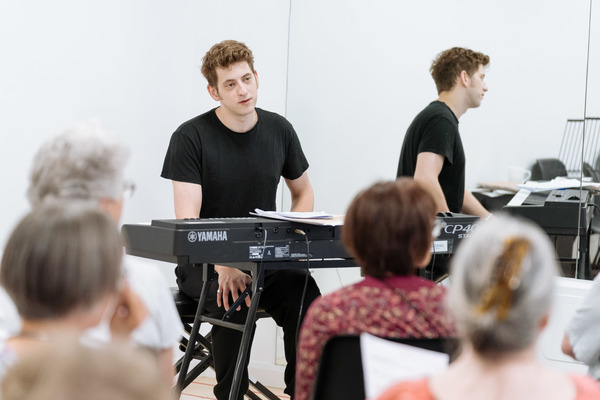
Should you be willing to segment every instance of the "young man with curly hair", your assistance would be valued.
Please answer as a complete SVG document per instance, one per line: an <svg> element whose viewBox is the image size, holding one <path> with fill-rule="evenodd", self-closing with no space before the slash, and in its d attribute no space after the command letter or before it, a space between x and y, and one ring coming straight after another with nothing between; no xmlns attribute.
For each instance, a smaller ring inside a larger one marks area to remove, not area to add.
<svg viewBox="0 0 600 400"><path fill-rule="evenodd" d="M254 69L252 52L245 44L232 40L226 40L213 46L204 57L201 71L207 80L209 95L221 105L182 124L172 136L165 159L161 177L172 180L176 218L247 217L253 209L276 210L276 187L282 176L291 194L291 211L312 211L314 201L312 188L307 172L308 164L295 131L290 123L280 115L257 108L258 75ZM305 309L321 293L312 277L308 277L305 298L301 295L307 278L304 271L291 270L281 271L267 270L264 275L265 282L259 305L283 328L287 366L285 372L286 393L293 397L296 353L295 339L302 301ZM228 398L233 378L242 332L214 325L212 329L213 347L217 384L214 389L215 396L220 400ZM251 276L238 269L215 265L219 280L212 281L206 309L213 315L222 315L253 280ZM190 265L179 265L176 270L178 285L182 291L192 297L200 297L201 269ZM244 323L251 299L247 296L245 303L233 313L229 321ZM236 398L242 399L248 387L247 370Z"/></svg>
<svg viewBox="0 0 600 400"><path fill-rule="evenodd" d="M412 176L416 180L425 183L434 193L438 212L450 212L470 214L484 217L490 214L469 191L465 190L465 156L458 125L460 117L469 109L478 107L488 89L485 80L485 69L490 62L487 55L464 48L455 47L440 53L432 63L430 71L435 82L439 97L419 113L408 128L401 151L397 173L397 177L404 176Z"/></svg>

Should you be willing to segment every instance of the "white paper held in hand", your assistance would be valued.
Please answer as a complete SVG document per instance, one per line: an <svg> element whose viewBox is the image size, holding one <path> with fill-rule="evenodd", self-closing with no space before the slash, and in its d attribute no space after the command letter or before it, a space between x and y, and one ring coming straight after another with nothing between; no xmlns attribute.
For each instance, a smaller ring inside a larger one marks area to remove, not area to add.
<svg viewBox="0 0 600 400"><path fill-rule="evenodd" d="M427 376L443 371L448 367L449 361L448 354L437 352L387 340L367 333L361 333L360 338L361 355L365 386L365 394L368 399L375 399L391 386L401 381Z"/></svg>

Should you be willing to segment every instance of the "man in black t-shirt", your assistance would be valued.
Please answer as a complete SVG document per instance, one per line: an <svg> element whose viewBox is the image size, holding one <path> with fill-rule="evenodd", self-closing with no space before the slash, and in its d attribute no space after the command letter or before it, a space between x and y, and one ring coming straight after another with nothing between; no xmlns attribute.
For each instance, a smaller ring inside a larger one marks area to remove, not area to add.
<svg viewBox="0 0 600 400"><path fill-rule="evenodd" d="M465 156L458 128L459 118L470 108L478 108L488 87L484 80L486 67L489 63L489 56L467 49L455 47L439 54L432 64L430 71L437 87L439 97L419 113L408 128L401 151L397 176L410 176L427 184L435 195L438 212L455 212L485 217L490 214L469 191L465 190Z"/></svg>
<svg viewBox="0 0 600 400"><path fill-rule="evenodd" d="M246 217L256 208L274 211L277 186L282 176L291 194L291 211L312 211L314 199L312 187L307 172L308 164L293 126L282 116L256 108L258 81L257 73L254 69L252 52L243 43L229 40L213 45L203 59L202 72L208 82L208 92L213 99L220 102L220 106L184 123L173 133L165 159L161 176L172 180L176 218ZM303 271L290 270L280 271L266 270L264 286L259 305L283 328L285 352L287 363L284 378L286 385L285 393L293 397L295 369L295 339L300 310L306 311L310 304L320 293L315 281ZM213 326L212 331L214 359L217 384L213 390L218 400L228 399L231 386L242 333L228 328ZM238 269L215 265L218 279L212 283L206 309L212 314L222 315L252 281L251 276ZM176 269L177 281L181 290L193 297L198 297L201 279L201 270L190 265L179 265ZM229 322L244 322L250 301L249 296L232 315ZM248 387L248 379L246 370L237 398L242 399ZM302 296L306 282L306 294Z"/></svg>

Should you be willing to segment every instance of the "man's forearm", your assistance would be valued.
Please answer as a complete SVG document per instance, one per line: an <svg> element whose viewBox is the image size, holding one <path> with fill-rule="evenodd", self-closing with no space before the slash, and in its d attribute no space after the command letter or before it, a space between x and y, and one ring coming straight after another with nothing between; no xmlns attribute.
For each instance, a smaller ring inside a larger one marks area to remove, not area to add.
<svg viewBox="0 0 600 400"><path fill-rule="evenodd" d="M478 216L484 218L490 215L490 214L474 196L471 192L465 190L462 212L466 214Z"/></svg>
<svg viewBox="0 0 600 400"><path fill-rule="evenodd" d="M294 197L292 197L291 211L306 212L313 211L314 207L314 197L312 193L308 193Z"/></svg>
<svg viewBox="0 0 600 400"><path fill-rule="evenodd" d="M434 199L436 204L436 212L448 212L449 210L443 191L436 177L435 179L430 179L415 177L414 179L424 184L428 188Z"/></svg>

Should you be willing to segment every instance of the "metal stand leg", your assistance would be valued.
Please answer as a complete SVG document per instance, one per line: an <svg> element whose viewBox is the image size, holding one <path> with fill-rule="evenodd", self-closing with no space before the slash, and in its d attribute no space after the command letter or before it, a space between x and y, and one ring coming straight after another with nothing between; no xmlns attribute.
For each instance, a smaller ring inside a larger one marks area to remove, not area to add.
<svg viewBox="0 0 600 400"><path fill-rule="evenodd" d="M585 234L581 235L580 239L583 244L579 244L579 264L578 279L591 279L591 267L589 255L590 236L587 230Z"/></svg>
<svg viewBox="0 0 600 400"><path fill-rule="evenodd" d="M263 288L263 279L262 267L259 267L254 277L252 285L252 298L243 330L242 339L235 368L235 372L230 393L229 400L236 400L241 384L241 379L250 348L253 328L260 298Z"/></svg>
<svg viewBox="0 0 600 400"><path fill-rule="evenodd" d="M192 360L196 342L202 320L208 293L208 286L214 273L213 266L205 265L203 272L203 280L201 293L191 332L188 340L190 345L188 345L182 362L178 377L176 388L176 397L178 398L185 387L185 382L191 360Z"/></svg>

